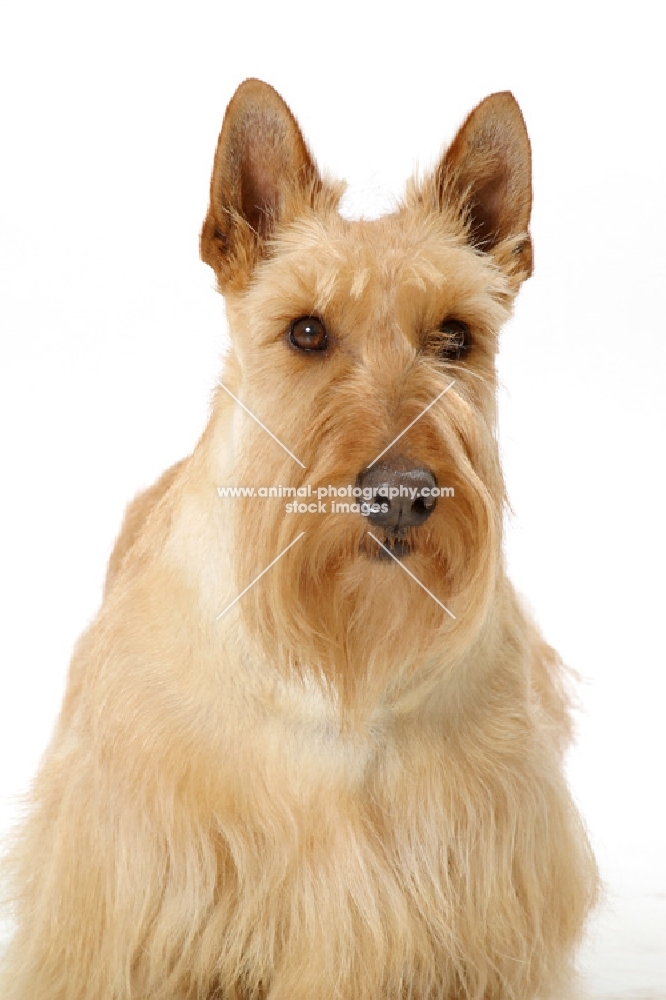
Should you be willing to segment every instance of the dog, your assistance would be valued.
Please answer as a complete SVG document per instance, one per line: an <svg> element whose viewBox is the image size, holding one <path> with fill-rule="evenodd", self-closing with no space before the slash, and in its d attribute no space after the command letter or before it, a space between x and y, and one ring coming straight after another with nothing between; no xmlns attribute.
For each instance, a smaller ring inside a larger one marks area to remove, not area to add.
<svg viewBox="0 0 666 1000"><path fill-rule="evenodd" d="M571 728L567 674L521 605L505 572L502 544L505 493L496 437L496 358L499 330L532 266L530 144L520 109L510 92L492 94L473 110L431 174L411 181L399 209L380 219L350 221L338 212L343 186L321 174L287 105L268 84L247 79L227 107L217 147L200 249L225 297L231 343L206 429L192 453L131 504L110 562L101 611L76 646L58 725L32 789L29 812L5 863L15 930L0 973L3 1000L568 1000L578 993L574 954L599 888L594 857L562 771Z"/></svg>

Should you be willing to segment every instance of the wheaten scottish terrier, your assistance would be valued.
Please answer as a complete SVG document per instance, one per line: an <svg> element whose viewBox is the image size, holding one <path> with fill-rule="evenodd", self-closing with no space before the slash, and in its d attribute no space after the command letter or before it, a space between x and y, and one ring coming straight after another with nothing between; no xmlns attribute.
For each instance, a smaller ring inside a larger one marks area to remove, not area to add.
<svg viewBox="0 0 666 1000"><path fill-rule="evenodd" d="M502 549L504 490L496 436L496 355L500 328L532 267L530 145L520 110L509 92L491 95L472 112L432 175L410 185L401 208L378 221L347 221L336 210L343 187L321 176L286 105L269 85L248 79L229 103L217 149L200 250L226 298L231 344L207 428L193 453L132 504L111 561L103 608L76 648L62 713L32 792L30 812L6 864L16 931L0 973L2 1000L569 1000L575 994L574 951L598 887L594 859L564 778L562 760L571 732L562 666L522 608L505 573Z"/></svg>

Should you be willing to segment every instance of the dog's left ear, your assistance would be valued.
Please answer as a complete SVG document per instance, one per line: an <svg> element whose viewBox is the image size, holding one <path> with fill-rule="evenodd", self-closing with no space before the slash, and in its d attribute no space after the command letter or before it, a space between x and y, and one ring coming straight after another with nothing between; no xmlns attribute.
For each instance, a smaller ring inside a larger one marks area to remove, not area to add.
<svg viewBox="0 0 666 1000"><path fill-rule="evenodd" d="M240 287L247 282L276 224L284 219L299 201L311 203L322 186L317 168L308 150L298 125L288 106L271 86L257 79L248 79L239 86L227 107L216 151L210 187L210 204L201 235L200 246L202 259L215 270L221 288Z"/></svg>
<svg viewBox="0 0 666 1000"><path fill-rule="evenodd" d="M507 91L490 95L474 109L463 124L439 165L435 176L440 204L446 204L463 215L468 224L469 241L480 250L491 254L517 284L532 274L532 246L529 232L532 198L531 173L531 146L522 114L514 96Z"/></svg>

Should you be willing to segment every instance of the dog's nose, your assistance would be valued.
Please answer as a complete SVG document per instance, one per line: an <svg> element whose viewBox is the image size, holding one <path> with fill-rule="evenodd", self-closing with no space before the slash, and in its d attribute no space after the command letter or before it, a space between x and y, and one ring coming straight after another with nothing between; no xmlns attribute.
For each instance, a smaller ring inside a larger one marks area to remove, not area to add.
<svg viewBox="0 0 666 1000"><path fill-rule="evenodd" d="M437 496L431 494L438 484L434 474L426 467L414 467L408 460L397 459L390 463L375 464L359 474L357 483L365 491L372 491L372 499L369 492L364 492L363 500L365 517L373 524L395 529L420 525L433 513L437 503Z"/></svg>

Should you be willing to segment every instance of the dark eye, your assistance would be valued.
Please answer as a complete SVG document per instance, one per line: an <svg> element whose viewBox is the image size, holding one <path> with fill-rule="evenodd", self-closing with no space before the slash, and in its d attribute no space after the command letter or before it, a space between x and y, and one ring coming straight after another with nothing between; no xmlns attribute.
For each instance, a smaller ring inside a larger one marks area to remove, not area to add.
<svg viewBox="0 0 666 1000"><path fill-rule="evenodd" d="M445 319L440 326L436 342L437 353L442 357L448 360L458 360L464 357L471 347L471 338L468 326L464 323L455 319Z"/></svg>
<svg viewBox="0 0 666 1000"><path fill-rule="evenodd" d="M292 345L297 348L304 351L322 351L328 346L328 336L326 328L321 320L316 317L309 316L300 318L292 322L290 329L289 338Z"/></svg>

